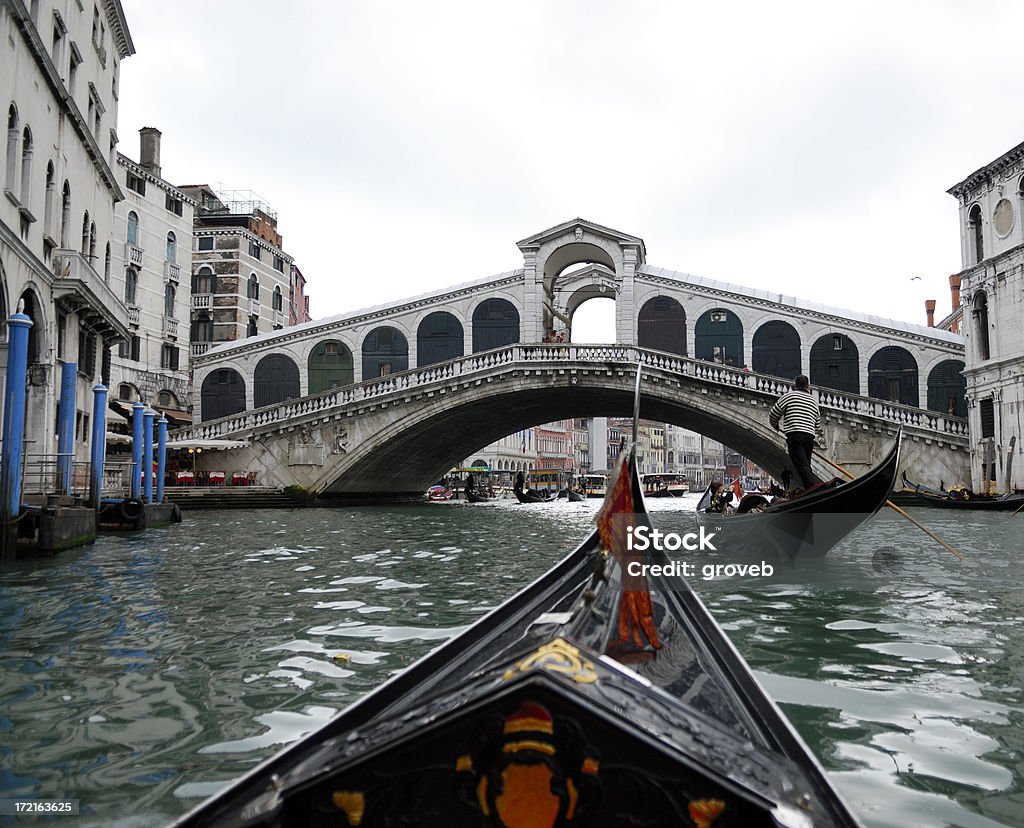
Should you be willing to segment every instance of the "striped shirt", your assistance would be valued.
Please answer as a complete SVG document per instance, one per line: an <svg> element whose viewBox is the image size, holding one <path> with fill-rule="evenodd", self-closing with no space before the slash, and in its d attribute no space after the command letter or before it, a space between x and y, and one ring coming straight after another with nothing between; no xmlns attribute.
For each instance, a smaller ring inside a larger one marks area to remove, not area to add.
<svg viewBox="0 0 1024 828"><path fill-rule="evenodd" d="M816 435L820 425L820 413L818 404L813 395L808 391L792 390L783 395L772 407L769 412L769 420L772 427L779 429L784 433L799 432Z"/></svg>

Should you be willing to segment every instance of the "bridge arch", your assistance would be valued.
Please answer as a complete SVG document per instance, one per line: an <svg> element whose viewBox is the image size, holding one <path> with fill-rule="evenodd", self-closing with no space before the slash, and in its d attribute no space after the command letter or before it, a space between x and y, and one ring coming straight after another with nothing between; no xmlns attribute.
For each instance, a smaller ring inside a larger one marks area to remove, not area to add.
<svg viewBox="0 0 1024 828"><path fill-rule="evenodd" d="M351 349L341 339L325 339L316 343L309 353L307 359L307 372L308 394L312 395L322 393L334 388L350 385L354 382L354 359Z"/></svg>
<svg viewBox="0 0 1024 828"><path fill-rule="evenodd" d="M201 405L202 421L214 420L246 411L246 390L245 381L239 372L232 368L218 367L210 372L204 379L201 388Z"/></svg>
<svg viewBox="0 0 1024 828"><path fill-rule="evenodd" d="M255 366L253 381L253 408L260 408L287 400L300 397L300 380L298 367L292 358L282 353L275 353L263 357Z"/></svg>
<svg viewBox="0 0 1024 828"><path fill-rule="evenodd" d="M959 360L943 360L929 370L927 382L928 410L960 417L967 417L966 390L966 379L963 374L965 363Z"/></svg>
<svg viewBox="0 0 1024 828"><path fill-rule="evenodd" d="M801 342L800 335L792 325L782 320L769 320L760 325L753 333L751 351L751 369L755 372L792 380L803 372L801 365Z"/></svg>
<svg viewBox="0 0 1024 828"><path fill-rule="evenodd" d="M371 330L364 338L361 345L362 361L362 379L365 380L407 370L409 366L408 341L405 334L397 328L389 325L382 325Z"/></svg>
<svg viewBox="0 0 1024 828"><path fill-rule="evenodd" d="M448 311L436 310L424 316L417 326L417 340L416 363L417 367L422 367L464 356L465 335L462 323L455 315Z"/></svg>
<svg viewBox="0 0 1024 828"><path fill-rule="evenodd" d="M916 360L904 347L888 345L880 348L871 355L868 364L868 395L877 399L891 401L917 407L919 403L919 372Z"/></svg>
<svg viewBox="0 0 1024 828"><path fill-rule="evenodd" d="M474 353L520 342L521 324L519 309L507 298L495 296L483 300L475 306L472 316L473 342L472 349Z"/></svg>
<svg viewBox="0 0 1024 828"><path fill-rule="evenodd" d="M637 324L637 346L646 348L687 356L687 336L686 313L681 303L673 297L659 294L647 300L640 308Z"/></svg>
<svg viewBox="0 0 1024 828"><path fill-rule="evenodd" d="M741 368L745 363L743 344L743 325L738 315L729 309L722 307L716 307L702 313L694 325L695 342L694 353L695 358Z"/></svg>
<svg viewBox="0 0 1024 828"><path fill-rule="evenodd" d="M835 331L819 336L811 346L809 376L811 385L856 394L860 394L860 372L859 351L855 342L847 335Z"/></svg>

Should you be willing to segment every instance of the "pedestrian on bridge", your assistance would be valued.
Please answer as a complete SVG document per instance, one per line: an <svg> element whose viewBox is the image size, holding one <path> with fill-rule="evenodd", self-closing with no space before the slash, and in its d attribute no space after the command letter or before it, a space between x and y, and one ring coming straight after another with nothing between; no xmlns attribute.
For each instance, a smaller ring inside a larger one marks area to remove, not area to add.
<svg viewBox="0 0 1024 828"><path fill-rule="evenodd" d="M811 459L816 436L820 428L820 411L817 401L811 393L808 376L800 374L795 381L795 388L779 398L769 411L769 421L772 427L782 431L786 437L789 455L804 487L808 488L821 482L813 473L811 467Z"/></svg>

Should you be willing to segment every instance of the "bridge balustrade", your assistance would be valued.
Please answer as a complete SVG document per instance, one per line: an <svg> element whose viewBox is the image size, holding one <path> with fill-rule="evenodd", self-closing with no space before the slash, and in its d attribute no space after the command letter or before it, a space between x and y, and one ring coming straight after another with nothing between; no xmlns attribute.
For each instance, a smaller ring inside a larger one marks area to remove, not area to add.
<svg viewBox="0 0 1024 828"><path fill-rule="evenodd" d="M792 389L792 384L780 378L697 359L625 345L544 344L517 344L461 357L441 363L375 378L361 383L199 424L178 434L191 439L214 439L279 424L285 426L295 420L357 402L383 398L401 392L423 388L497 368L525 363L564 365L574 363L604 364L614 362L626 365L638 363L668 372L730 387L741 388L777 397ZM855 413L949 435L967 436L967 423L965 419L829 389L815 388L822 407Z"/></svg>

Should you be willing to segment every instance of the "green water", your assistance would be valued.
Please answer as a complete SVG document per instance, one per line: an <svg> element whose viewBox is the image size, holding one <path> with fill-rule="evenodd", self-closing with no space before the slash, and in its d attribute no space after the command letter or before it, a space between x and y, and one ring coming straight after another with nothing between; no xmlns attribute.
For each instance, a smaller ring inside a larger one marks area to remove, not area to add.
<svg viewBox="0 0 1024 828"><path fill-rule="evenodd" d="M74 825L162 826L284 745L293 741L490 609L555 562L585 535L597 503L544 506L439 504L399 507L190 513L181 525L137 535L103 536L95 546L0 571L0 797L78 798L83 814ZM776 571L772 578L698 582L695 586L866 825L1024 825L1024 515L959 515L919 509L913 513L969 556L963 564L895 515L880 514L822 561ZM694 498L651 502L651 509L693 509ZM688 532L692 514L661 515Z"/></svg>

